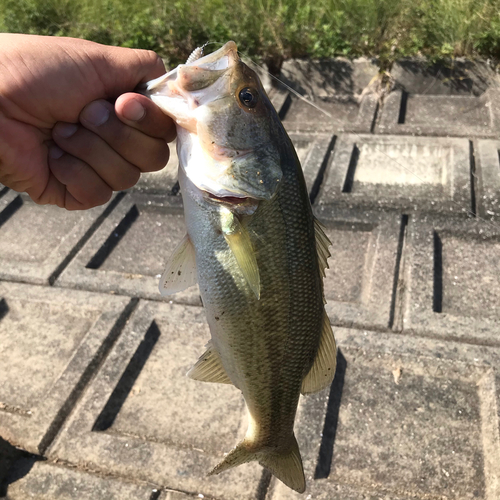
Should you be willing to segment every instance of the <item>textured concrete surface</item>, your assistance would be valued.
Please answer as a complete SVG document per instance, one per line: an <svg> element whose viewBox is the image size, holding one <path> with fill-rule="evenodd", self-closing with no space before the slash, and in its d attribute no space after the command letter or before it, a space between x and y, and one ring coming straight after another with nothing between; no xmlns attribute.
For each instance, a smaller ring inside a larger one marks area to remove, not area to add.
<svg viewBox="0 0 500 500"><path fill-rule="evenodd" d="M59 458L76 464L91 463L94 467L129 477L152 481L163 486L226 499L255 497L263 470L256 464L232 470L225 476L205 476L243 436L247 425L244 403L240 393L229 385L199 383L184 376L204 351L204 346L210 337L202 309L161 303L143 302L139 306L126 329L82 400L49 451L49 458Z"/></svg>
<svg viewBox="0 0 500 500"><path fill-rule="evenodd" d="M56 281L57 286L71 287L96 291L103 291L130 295L158 300L162 299L158 290L158 283L167 259L185 235L185 228L182 213L182 201L180 196L153 195L134 193L129 193L120 202L116 208L82 248L75 258ZM167 300L197 305L201 305L199 294L194 287L163 300Z"/></svg>
<svg viewBox="0 0 500 500"><path fill-rule="evenodd" d="M470 145L466 139L368 135L354 134L341 134L335 144L335 147L326 168L318 200L318 205L341 205L353 208L394 208L400 211L430 211L467 213L471 208L471 172Z"/></svg>
<svg viewBox="0 0 500 500"><path fill-rule="evenodd" d="M47 464L31 459L22 459L17 462L10 472L7 482L11 484L8 489L9 499L16 500L36 499L45 500L120 500L124 499L153 500L158 498L160 494L159 490L145 485L139 485L117 479L96 475L70 468Z"/></svg>
<svg viewBox="0 0 500 500"><path fill-rule="evenodd" d="M330 392L303 399L297 422L299 444L307 443L303 449L306 456L305 467L310 486L304 498L327 499L331 498L404 500L433 498L456 499L495 499L500 497L500 439L498 423L499 394L497 390L499 353L498 349L383 333L337 329L336 334L340 345L339 370ZM273 479L270 496L273 500L303 498Z"/></svg>
<svg viewBox="0 0 500 500"><path fill-rule="evenodd" d="M477 199L479 212L481 216L494 222L498 222L500 219L500 140L478 140L475 144L476 175L477 181Z"/></svg>
<svg viewBox="0 0 500 500"><path fill-rule="evenodd" d="M378 68L375 60L361 59L352 62L342 58L331 61L318 61L300 60L286 61L283 65L280 76L283 82L301 95L306 97L313 103L314 107L299 98L293 91L283 100L279 110L282 119L288 131L293 132L346 131L361 132L369 132L374 122L377 108L377 99L373 94L362 92L377 78ZM278 83L277 88L286 93L289 90Z"/></svg>
<svg viewBox="0 0 500 500"><path fill-rule="evenodd" d="M0 281L0 380L0 436L13 444L35 453L44 451L86 384L93 374L103 356L118 334L126 317L130 299L116 296L90 295L76 291L62 290Z"/></svg>
<svg viewBox="0 0 500 500"><path fill-rule="evenodd" d="M467 137L488 137L497 138L500 134L500 100L498 75L485 63L477 61L454 60L444 64L432 65L423 60L411 59L394 64L390 73L394 90L384 101L378 117L376 131L380 133L412 135L433 135Z"/></svg>
<svg viewBox="0 0 500 500"><path fill-rule="evenodd" d="M86 237L95 230L114 203L114 200L104 206L85 211L65 212L54 206L40 206L31 201L29 197L10 191L0 199L0 223L2 235L0 239L0 279L42 284L52 283L57 276L76 252Z"/></svg>
<svg viewBox="0 0 500 500"><path fill-rule="evenodd" d="M411 219L408 228L408 244L404 270L406 285L402 300L403 329L441 336L500 345L500 227L486 224L482 221L462 221L422 216Z"/></svg>
<svg viewBox="0 0 500 500"><path fill-rule="evenodd" d="M330 248L331 256L324 282L325 296L327 300L326 309L332 324L344 326L356 326L377 329L386 329L392 327L392 302L397 268L398 246L400 241L402 218L397 214L376 214L370 213L354 214L346 210L337 210L327 218L324 211L318 213L319 220L325 225L327 235L332 243Z"/></svg>
<svg viewBox="0 0 500 500"><path fill-rule="evenodd" d="M54 500L191 500L201 498L225 500L500 500L500 78L486 63L458 60L433 66L420 59L402 61L381 74L376 60L288 61L282 67L282 80L323 110L310 106L283 85L269 91L296 147L315 212L333 244L325 281L326 306L339 346L337 374L331 388L300 400L295 430L303 457L308 486L304 496L291 491L254 462L215 477L206 475L246 432L247 416L240 392L231 386L195 382L184 375L203 352L209 333L197 287L167 298L160 297L157 284L165 262L185 232L176 176L176 153L163 171L144 175L133 189L116 195L108 205L80 214L35 205L25 197L0 185L0 498Z"/></svg>

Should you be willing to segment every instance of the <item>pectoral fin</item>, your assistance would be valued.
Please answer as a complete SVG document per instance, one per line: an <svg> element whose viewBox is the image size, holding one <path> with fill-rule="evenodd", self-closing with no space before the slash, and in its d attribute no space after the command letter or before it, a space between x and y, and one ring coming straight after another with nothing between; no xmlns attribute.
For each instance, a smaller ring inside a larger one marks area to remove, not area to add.
<svg viewBox="0 0 500 500"><path fill-rule="evenodd" d="M229 212L223 216L222 225L222 229L225 239L237 262L239 267L255 296L260 300L260 276L256 258L248 231L241 223L238 218Z"/></svg>
<svg viewBox="0 0 500 500"><path fill-rule="evenodd" d="M328 317L325 311L323 313L323 327L318 350L315 360L309 372L304 379L302 385L301 393L305 394L317 392L329 386L332 382L335 374L336 366L336 345L331 325Z"/></svg>
<svg viewBox="0 0 500 500"><path fill-rule="evenodd" d="M207 350L199 359L195 365L191 368L187 374L188 377L197 380L207 382L228 384L232 384L222 364L222 362L218 353L213 346L210 340L207 345Z"/></svg>
<svg viewBox="0 0 500 500"><path fill-rule="evenodd" d="M193 245L187 234L176 248L168 261L164 272L160 280L159 289L162 296L170 295L183 290L197 283L197 278L195 252Z"/></svg>

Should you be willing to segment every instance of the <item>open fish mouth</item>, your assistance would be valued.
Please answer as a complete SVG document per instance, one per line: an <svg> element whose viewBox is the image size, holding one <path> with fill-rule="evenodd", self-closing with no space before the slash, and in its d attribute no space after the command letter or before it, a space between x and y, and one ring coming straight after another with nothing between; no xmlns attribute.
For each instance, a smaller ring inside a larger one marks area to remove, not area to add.
<svg viewBox="0 0 500 500"><path fill-rule="evenodd" d="M209 199L213 203L217 203L227 208L236 214L243 215L252 215L257 209L259 205L259 200L248 196L244 197L232 196L216 195L208 191L204 191L204 196Z"/></svg>
<svg viewBox="0 0 500 500"><path fill-rule="evenodd" d="M216 81L230 68L236 64L239 60L236 43L229 42L220 49L212 53L197 59L194 59L186 64L182 64L164 75L154 80L148 82L139 89L152 97L156 95L163 95L163 96L187 98L186 92L195 92L209 87Z"/></svg>
<svg viewBox="0 0 500 500"><path fill-rule="evenodd" d="M206 191L207 194L210 199L223 203L232 205L236 205L244 203L249 200L253 199L249 197L226 196L218 196Z"/></svg>

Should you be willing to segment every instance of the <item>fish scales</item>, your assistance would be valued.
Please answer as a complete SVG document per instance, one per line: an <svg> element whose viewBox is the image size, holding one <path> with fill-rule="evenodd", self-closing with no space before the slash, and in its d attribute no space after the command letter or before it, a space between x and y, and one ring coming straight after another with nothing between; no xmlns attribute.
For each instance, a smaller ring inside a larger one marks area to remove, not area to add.
<svg viewBox="0 0 500 500"><path fill-rule="evenodd" d="M196 276L211 333L207 351L189 373L192 378L213 382L231 383L243 393L249 415L249 428L244 439L212 472L217 473L252 460L257 460L291 488L301 492L306 488L298 446L292 429L301 392L313 392L330 384L335 367L335 343L324 308L322 270L329 253L324 246L327 239L314 220L302 171L295 150L255 74L239 60L232 41L217 52L189 62L189 68L182 66L148 86L148 93L178 124L179 181L183 197L187 235L170 261L162 279L163 292L169 293L194 283L190 276ZM179 99L187 102L183 112ZM190 266L196 266L196 272L187 272Z"/></svg>

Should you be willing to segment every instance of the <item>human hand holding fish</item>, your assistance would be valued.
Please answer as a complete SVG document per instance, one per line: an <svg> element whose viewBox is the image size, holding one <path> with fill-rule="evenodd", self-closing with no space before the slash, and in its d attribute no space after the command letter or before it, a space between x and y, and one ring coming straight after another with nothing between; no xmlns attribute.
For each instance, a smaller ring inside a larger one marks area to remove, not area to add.
<svg viewBox="0 0 500 500"><path fill-rule="evenodd" d="M54 204L70 210L90 208L107 202L114 191L129 188L137 182L141 173L159 170L165 166L169 157L168 142L175 138L175 129L172 120L147 98L131 91L140 83L163 74L165 69L160 57L150 51L111 47L79 39L13 34L0 34L0 183L17 191L27 192L35 202L42 204Z"/></svg>
<svg viewBox="0 0 500 500"><path fill-rule="evenodd" d="M333 380L336 363L336 346L330 322L324 308L323 280L330 244L319 222L314 218L300 164L294 149L256 73L240 60L234 41L205 57L198 48L186 62L163 76L164 66L154 53L105 46L81 40L0 34L2 78L0 82L0 182L16 190L25 191L37 202L78 210L107 202L113 190L126 189L136 183L141 171L160 170L168 160L168 143L175 135L172 119L176 122L179 174L187 231L167 265L159 287L163 294L171 294L198 283L211 333L207 349L187 375L198 381L232 384L244 394L250 423L244 439L211 471L213 475L255 459L295 491L305 491L305 478L293 424L300 396L327 388ZM122 94L153 78L142 87L144 95ZM118 97L114 106L106 100Z"/></svg>

